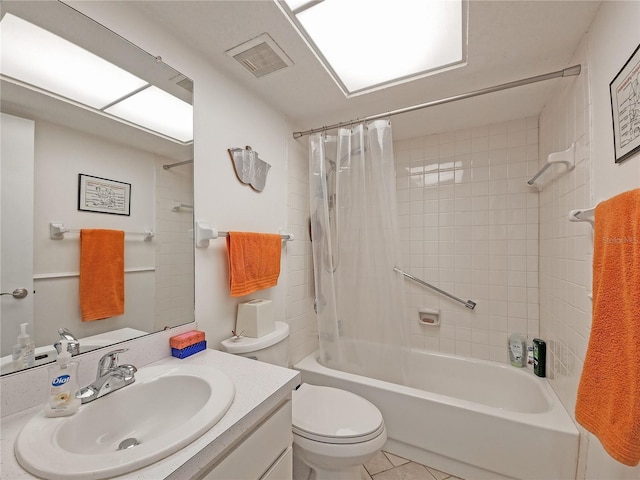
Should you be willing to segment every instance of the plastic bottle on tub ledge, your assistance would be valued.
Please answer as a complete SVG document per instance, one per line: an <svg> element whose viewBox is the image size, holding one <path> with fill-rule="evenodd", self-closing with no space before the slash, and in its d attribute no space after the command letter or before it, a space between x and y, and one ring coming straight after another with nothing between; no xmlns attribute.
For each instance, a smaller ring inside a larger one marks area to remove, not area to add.
<svg viewBox="0 0 640 480"><path fill-rule="evenodd" d="M540 377L546 377L546 343L542 340L534 337L533 342L534 370L535 374Z"/></svg>
<svg viewBox="0 0 640 480"><path fill-rule="evenodd" d="M532 342L527 341L527 358L526 365L527 369L533 371L534 369L534 346Z"/></svg>
<svg viewBox="0 0 640 480"><path fill-rule="evenodd" d="M523 334L515 333L509 336L508 345L509 358L511 365L521 368L526 366L527 362L527 343L526 338Z"/></svg>

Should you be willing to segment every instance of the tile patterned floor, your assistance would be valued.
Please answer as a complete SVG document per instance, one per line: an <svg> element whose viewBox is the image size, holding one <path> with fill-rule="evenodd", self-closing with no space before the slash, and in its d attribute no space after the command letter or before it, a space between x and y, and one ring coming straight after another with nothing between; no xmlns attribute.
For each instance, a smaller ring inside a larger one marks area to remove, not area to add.
<svg viewBox="0 0 640 480"><path fill-rule="evenodd" d="M362 480L464 480L457 477L394 455L388 452L380 451L374 457L361 467L362 475Z"/></svg>

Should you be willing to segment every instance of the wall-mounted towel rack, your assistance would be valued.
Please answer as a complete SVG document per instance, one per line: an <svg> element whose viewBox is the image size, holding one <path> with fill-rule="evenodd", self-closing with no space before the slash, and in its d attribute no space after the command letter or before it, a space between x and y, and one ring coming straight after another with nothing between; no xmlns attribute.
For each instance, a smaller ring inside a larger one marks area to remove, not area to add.
<svg viewBox="0 0 640 480"><path fill-rule="evenodd" d="M567 171L572 171L575 167L575 142L567 150L560 152L555 152L548 155L547 162L527 183L532 186L536 186L541 189L541 185L535 184L535 180L539 178L551 165L561 163L567 167Z"/></svg>
<svg viewBox="0 0 640 480"><path fill-rule="evenodd" d="M163 169L166 170L168 170L175 167L193 163L193 160L187 160L185 161L179 162L172 164L167 164L163 165Z"/></svg>
<svg viewBox="0 0 640 480"><path fill-rule="evenodd" d="M432 289L445 296L453 300L462 304L466 307L472 310L475 308L476 304L477 303L470 300L465 301L457 297L426 282L403 271L396 266L392 269L417 283Z"/></svg>
<svg viewBox="0 0 640 480"><path fill-rule="evenodd" d="M65 227L62 222L51 222L49 225L50 234L50 238L55 240L59 240L64 239L64 233L80 233L80 229L73 229ZM125 235L143 235L144 241L149 242L154 238L155 234L152 230L147 230L143 232L133 232L125 231Z"/></svg>
<svg viewBox="0 0 640 480"><path fill-rule="evenodd" d="M194 209L193 205L189 204L187 204L173 200L172 199L171 204L172 205L171 209L173 212L177 212L181 209Z"/></svg>
<svg viewBox="0 0 640 480"><path fill-rule="evenodd" d="M209 241L221 237L226 237L230 234L226 231L219 231L216 229L210 227L208 223L200 221L195 223L196 247L201 248L207 248L209 245ZM283 241L294 241L294 235L290 233L279 232Z"/></svg>
<svg viewBox="0 0 640 480"><path fill-rule="evenodd" d="M576 222L589 222L593 228L594 224L595 218L595 207L591 207L593 208L572 210L569 213L569 221Z"/></svg>

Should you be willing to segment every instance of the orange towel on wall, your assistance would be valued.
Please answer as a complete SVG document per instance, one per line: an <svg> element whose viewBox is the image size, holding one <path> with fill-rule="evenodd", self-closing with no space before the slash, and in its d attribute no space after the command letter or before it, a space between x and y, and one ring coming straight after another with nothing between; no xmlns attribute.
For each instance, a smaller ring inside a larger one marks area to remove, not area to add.
<svg viewBox="0 0 640 480"><path fill-rule="evenodd" d="M124 314L124 232L113 230L89 229L82 229L80 235L80 301L82 321L88 321L97 320Z"/></svg>
<svg viewBox="0 0 640 480"><path fill-rule="evenodd" d="M247 232L229 232L227 239L227 249L229 261L229 271L231 296L236 297L243 296L259 290L275 286L279 277L282 242L281 236L277 234L263 234Z"/></svg>
<svg viewBox="0 0 640 480"><path fill-rule="evenodd" d="M640 462L640 188L616 196L597 205L595 213L593 272L593 315L591 331L578 391L575 412L576 420L599 439L606 451L616 460L626 465L635 466Z"/></svg>

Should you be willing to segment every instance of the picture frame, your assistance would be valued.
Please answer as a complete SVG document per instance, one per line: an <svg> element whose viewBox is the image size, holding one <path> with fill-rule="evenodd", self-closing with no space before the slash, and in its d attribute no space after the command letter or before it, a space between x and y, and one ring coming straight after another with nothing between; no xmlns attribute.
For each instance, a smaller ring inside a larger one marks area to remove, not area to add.
<svg viewBox="0 0 640 480"><path fill-rule="evenodd" d="M131 184L123 182L84 174L79 174L78 183L78 210L90 212L130 216Z"/></svg>
<svg viewBox="0 0 640 480"><path fill-rule="evenodd" d="M640 46L639 44L627 61L609 85L611 102L614 139L614 155L615 163L621 163L640 151Z"/></svg>

